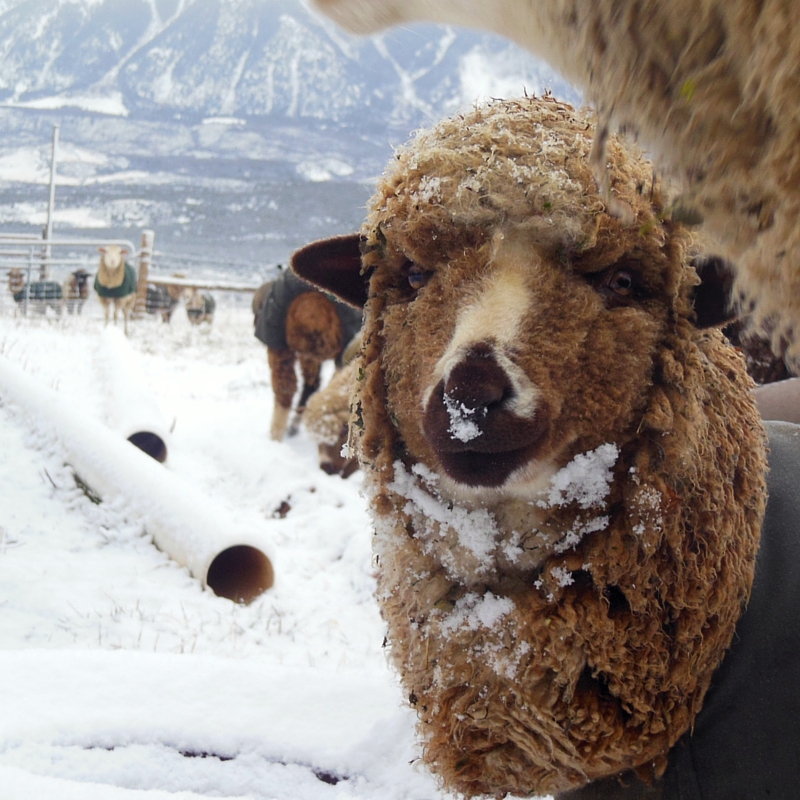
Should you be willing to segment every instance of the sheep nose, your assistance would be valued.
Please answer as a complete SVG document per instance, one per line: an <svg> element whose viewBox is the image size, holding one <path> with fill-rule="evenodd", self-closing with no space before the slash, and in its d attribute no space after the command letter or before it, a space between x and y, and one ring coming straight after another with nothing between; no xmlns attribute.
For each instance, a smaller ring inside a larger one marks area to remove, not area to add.
<svg viewBox="0 0 800 800"><path fill-rule="evenodd" d="M503 401L509 399L513 394L513 388L507 374L497 362L490 349L482 347L476 347L469 351L465 357L451 370L444 381L443 390L444 402L449 411L453 409L460 409L467 415L477 419L485 418L492 408L498 407Z"/></svg>
<svg viewBox="0 0 800 800"><path fill-rule="evenodd" d="M459 448L484 442L480 439L494 428L496 420L504 415L508 400L514 396L514 390L510 379L495 357L492 348L487 345L476 345L459 359L435 388L430 398L425 415L425 432L438 448Z"/></svg>

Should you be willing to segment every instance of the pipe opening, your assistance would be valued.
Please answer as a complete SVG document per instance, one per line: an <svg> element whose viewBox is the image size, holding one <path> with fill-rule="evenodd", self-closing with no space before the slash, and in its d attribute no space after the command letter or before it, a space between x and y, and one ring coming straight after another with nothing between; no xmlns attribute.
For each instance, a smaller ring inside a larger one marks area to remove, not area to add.
<svg viewBox="0 0 800 800"><path fill-rule="evenodd" d="M148 431L141 431L135 433L128 437L129 441L145 453L160 463L165 463L167 456L167 448L163 439L158 435Z"/></svg>
<svg viewBox="0 0 800 800"><path fill-rule="evenodd" d="M273 585L274 581L274 571L270 560L264 553L254 547L246 545L236 545L225 550L218 554L209 567L206 582L215 594L243 604L249 603Z"/></svg>

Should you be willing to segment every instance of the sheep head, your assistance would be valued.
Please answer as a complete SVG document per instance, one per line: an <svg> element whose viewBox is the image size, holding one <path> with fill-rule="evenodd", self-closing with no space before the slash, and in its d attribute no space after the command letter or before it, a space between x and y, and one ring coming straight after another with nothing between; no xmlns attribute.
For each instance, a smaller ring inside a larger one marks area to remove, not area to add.
<svg viewBox="0 0 800 800"><path fill-rule="evenodd" d="M101 255L100 262L101 266L110 272L115 272L124 267L124 258L128 253L127 249L116 245L108 245L108 246L97 248Z"/></svg>
<svg viewBox="0 0 800 800"><path fill-rule="evenodd" d="M351 426L374 518L379 600L389 628L392 657L420 717L426 759L449 787L468 796L558 792L635 767L658 774L671 747L690 726L730 639L751 585L765 498L765 445L743 361L717 330L704 326L726 318L729 281L705 263L702 284L691 262L696 244L680 224L668 219L648 161L613 138L608 143L611 200L596 185L590 161L593 124L567 106L547 97L491 105L437 125L399 152L379 183L362 234L308 246L294 255L293 267L305 279L365 307L364 343L358 364Z"/></svg>
<svg viewBox="0 0 800 800"><path fill-rule="evenodd" d="M369 278L370 315L379 314L387 403L409 456L439 474L445 491L455 498L472 500L509 494L532 501L546 488L554 473L576 455L631 433L641 419L649 395L658 346L676 326L700 325L717 310L728 285L705 290L701 321L691 319L696 276L686 256L692 243L685 231L660 217L663 207L647 161L611 140L613 208L603 201L589 165L593 131L585 119L550 98L476 110L469 118L446 121L400 152L380 184L362 240L364 275ZM323 283L353 303L367 300L356 237L343 237L298 252L293 263L306 279Z"/></svg>
<svg viewBox="0 0 800 800"><path fill-rule="evenodd" d="M8 289L12 294L16 294L24 289L26 281L25 275L21 269L17 268L13 268L8 271L7 279L8 277Z"/></svg>

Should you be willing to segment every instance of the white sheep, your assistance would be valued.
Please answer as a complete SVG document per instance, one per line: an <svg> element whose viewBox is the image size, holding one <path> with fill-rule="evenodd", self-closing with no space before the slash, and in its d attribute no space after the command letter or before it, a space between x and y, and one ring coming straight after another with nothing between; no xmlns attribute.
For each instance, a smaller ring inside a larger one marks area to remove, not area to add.
<svg viewBox="0 0 800 800"><path fill-rule="evenodd" d="M110 311L113 306L113 321L116 326L119 311L123 313L124 329L126 336L128 332L128 320L135 305L137 293L137 277L134 268L125 261L128 250L117 245L109 245L98 249L101 255L98 270L95 277L94 286L104 310L105 323L109 322Z"/></svg>
<svg viewBox="0 0 800 800"><path fill-rule="evenodd" d="M784 707L765 706L761 716L778 714L790 743L755 744L759 730L726 725L744 719L723 702L702 715L707 690L730 645L752 586L765 503L765 440L742 357L714 327L714 282L701 286L690 261L696 244L683 225L669 218L647 159L612 136L608 143L608 174L615 200L630 211L619 217L595 184L591 162L593 121L547 97L488 105L424 131L392 161L373 196L362 234L307 246L293 256L293 268L305 279L365 307L364 345L359 358L351 428L373 516L379 600L387 626L391 657L419 719L425 759L447 788L470 797L562 793L566 797L650 797L641 780L673 799L674 753L688 746L707 756L715 735L724 744L711 750L712 787L704 797L722 798L731 781L758 794L762 786L798 786L800 761L785 757L798 739L799 691L787 689ZM795 685L786 657L757 650L746 654L744 701L769 686ZM796 629L765 619L758 623L797 653ZM732 744L745 751L731 769L721 768ZM567 795L586 785L609 793ZM617 781L619 776L636 789L628 795Z"/></svg>
<svg viewBox="0 0 800 800"><path fill-rule="evenodd" d="M795 365L800 359L800 150L800 4L792 0L672 0L491 0L314 0L319 9L351 30L365 34L386 26L420 20L461 24L499 32L544 58L586 93L601 119L593 159L603 186L610 185L604 173L603 147L611 123L639 137L682 182L684 194L664 211L677 217L705 219L708 229L725 245L738 270L737 288L745 307L754 304L754 322L769 329L777 353L787 347Z"/></svg>

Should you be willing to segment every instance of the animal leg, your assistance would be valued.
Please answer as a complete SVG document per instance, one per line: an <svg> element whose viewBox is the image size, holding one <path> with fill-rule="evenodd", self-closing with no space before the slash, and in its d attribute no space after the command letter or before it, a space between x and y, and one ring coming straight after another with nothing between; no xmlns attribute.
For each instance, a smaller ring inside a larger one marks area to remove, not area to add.
<svg viewBox="0 0 800 800"><path fill-rule="evenodd" d="M297 378L295 372L295 358L292 350L267 348L268 359L275 402L271 427L271 438L276 441L281 441L286 433L292 402L297 386Z"/></svg>
<svg viewBox="0 0 800 800"><path fill-rule="evenodd" d="M294 435L297 431L308 400L320 387L320 375L321 361L315 356L307 354L299 354L298 358L303 381L303 385L296 412L289 429L289 435Z"/></svg>
<svg viewBox="0 0 800 800"><path fill-rule="evenodd" d="M298 409L301 413L304 410L308 400L320 387L320 377L321 361L314 356L306 354L299 354L299 360L301 373L303 380L303 387L298 405Z"/></svg>

